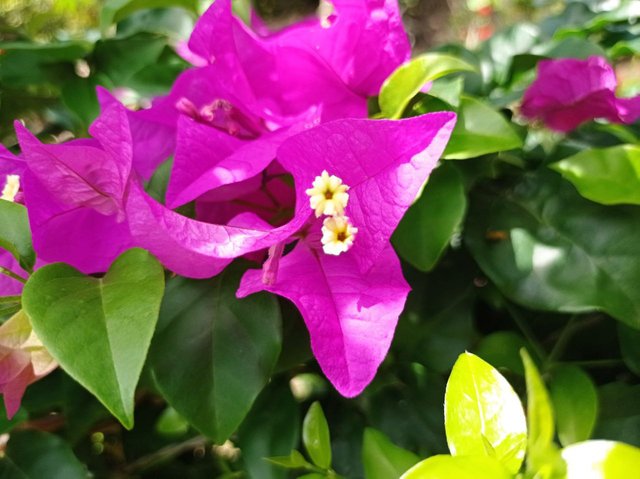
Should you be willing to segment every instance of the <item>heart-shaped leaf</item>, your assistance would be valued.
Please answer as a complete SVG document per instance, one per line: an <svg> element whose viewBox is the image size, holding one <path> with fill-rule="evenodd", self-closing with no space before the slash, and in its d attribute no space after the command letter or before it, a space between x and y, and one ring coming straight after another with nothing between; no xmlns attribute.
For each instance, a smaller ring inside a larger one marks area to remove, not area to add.
<svg viewBox="0 0 640 479"><path fill-rule="evenodd" d="M88 277L66 264L57 263L40 268L31 277L24 289L23 305L32 323L34 330L45 346L66 372L91 392L128 428L133 427L134 393L156 324L164 288L164 271L156 259L143 249L133 249L124 253L116 260L103 278Z"/></svg>

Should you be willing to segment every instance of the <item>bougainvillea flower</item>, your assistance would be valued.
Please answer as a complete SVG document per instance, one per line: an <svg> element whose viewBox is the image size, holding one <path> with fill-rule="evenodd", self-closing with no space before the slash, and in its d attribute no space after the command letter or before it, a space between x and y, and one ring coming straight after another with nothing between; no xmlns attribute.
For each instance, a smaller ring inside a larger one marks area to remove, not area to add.
<svg viewBox="0 0 640 479"><path fill-rule="evenodd" d="M0 296L12 296L21 294L23 283L7 275L0 273ZM26 279L26 274L19 265L17 261L12 254L0 248L0 268L3 268Z"/></svg>
<svg viewBox="0 0 640 479"><path fill-rule="evenodd" d="M602 118L615 123L631 123L640 118L640 95L632 98L619 98L615 95L617 80L613 69L604 58L593 56L585 60L573 59L544 60L539 63L537 77L524 94L521 111L524 116L533 119L540 119L547 127L560 132L569 132L585 122L598 118Z"/></svg>
<svg viewBox="0 0 640 479"><path fill-rule="evenodd" d="M274 116L283 118L301 115L313 105L321 107L323 120L347 117L367 117L366 97L352 90L314 49L308 48L296 38L277 42L259 37L233 15L230 0L217 0L198 20L188 44L190 51L227 72L234 72L234 77L227 80L236 87L253 91L262 111ZM343 55L348 58L348 51Z"/></svg>
<svg viewBox="0 0 640 479"><path fill-rule="evenodd" d="M0 326L0 392L3 396L7 415L9 419L18 411L22 398L27 386L48 374L56 368L57 364L44 347L33 331L27 317L24 312L20 311Z"/></svg>
<svg viewBox="0 0 640 479"><path fill-rule="evenodd" d="M267 40L282 46L300 46L317 55L352 89L364 97L377 95L384 80L401 64L410 58L410 44L402 23L397 0L330 0L334 10L328 14L322 11L316 18L299 23L268 36Z"/></svg>
<svg viewBox="0 0 640 479"><path fill-rule="evenodd" d="M389 347L397 321L409 290L403 278L398 260L390 244L390 236L431 172L445 147L455 123L455 113L443 112L399 121L341 120L321 125L291 137L278 150L278 162L294 176L297 194L296 216L305 215L307 227L300 230L291 240L298 239L298 245L273 268L274 258L270 259L268 272L250 270L243 278L238 293L239 298L263 289L290 299L300 310L310 333L312 349L326 376L344 396L358 395L373 378ZM333 193L343 193L341 185L348 186L348 203L344 198L335 200L344 204L344 214L317 218L315 208L310 201L318 189L326 188L328 198L333 199Z"/></svg>
<svg viewBox="0 0 640 479"><path fill-rule="evenodd" d="M64 144L42 144L20 123L16 121L16 131L27 166L24 176L24 192L35 249L40 260L47 262L65 262L86 273L104 272L118 255L133 245L125 215L124 202L131 172L132 156L131 138L125 109L116 107L106 109L90 128L93 139L71 141Z"/></svg>

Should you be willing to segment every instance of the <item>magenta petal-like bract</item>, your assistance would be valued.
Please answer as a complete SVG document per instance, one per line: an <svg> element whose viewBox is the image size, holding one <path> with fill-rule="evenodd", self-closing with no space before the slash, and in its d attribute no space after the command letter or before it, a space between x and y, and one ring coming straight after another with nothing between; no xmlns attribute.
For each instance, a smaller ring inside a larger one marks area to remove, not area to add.
<svg viewBox="0 0 640 479"><path fill-rule="evenodd" d="M356 262L363 271L372 266L386 246L392 233L435 166L447 143L455 124L456 116L453 112L438 112L398 121L354 119L337 120L300 133L287 140L278 151L278 162L292 174L295 180L298 199L298 210L305 207L311 212L304 190L311 187L315 177L321 174L323 170L342 179L343 183L349 186L349 201L347 214L359 231L353 250L357 255Z"/></svg>
<svg viewBox="0 0 640 479"><path fill-rule="evenodd" d="M376 262L368 272L360 273L354 255L349 253L337 257L324 254L301 243L289 254L280 260L277 281L274 285L265 285L262 281L262 272L258 270L248 271L244 276L237 294L240 298L263 289L285 297L292 301L300 310L310 334L312 349L324 373L340 393L348 397L356 396L370 383L389 348L399 315L403 309L409 288L403 277L398 258L388 242Z"/></svg>
<svg viewBox="0 0 640 479"><path fill-rule="evenodd" d="M307 49L322 58L341 79L352 89L362 96L372 96L377 95L384 80L400 65L410 58L410 44L402 23L397 0L333 0L334 12L326 18L301 22L267 37L268 41L273 42L281 46L295 46Z"/></svg>
<svg viewBox="0 0 640 479"><path fill-rule="evenodd" d="M104 111L90 129L96 140L79 140L57 145L41 144L21 123L16 123L16 131L27 166L24 176L24 190L34 247L39 259L46 262L65 262L86 273L104 272L118 255L133 245L125 217L124 200L128 188L132 157L131 142L125 110L120 104Z"/></svg>
<svg viewBox="0 0 640 479"><path fill-rule="evenodd" d="M547 127L560 132L569 132L583 123L597 118L601 118L617 123L631 123L640 118L640 95L633 98L617 98L615 93L617 82L614 70L604 58L594 56L585 60L573 59L544 60L539 63L537 78L524 93L521 109L522 114L528 118L541 120Z"/></svg>
<svg viewBox="0 0 640 479"><path fill-rule="evenodd" d="M133 111L127 110L128 125L131 130L132 144L133 149L132 158L134 170L144 179L150 178L157 166L173 154L175 147L175 118L177 114L167 115L165 111L157 112L153 109ZM102 111L107 110L119 101L102 87L97 87L97 95Z"/></svg>

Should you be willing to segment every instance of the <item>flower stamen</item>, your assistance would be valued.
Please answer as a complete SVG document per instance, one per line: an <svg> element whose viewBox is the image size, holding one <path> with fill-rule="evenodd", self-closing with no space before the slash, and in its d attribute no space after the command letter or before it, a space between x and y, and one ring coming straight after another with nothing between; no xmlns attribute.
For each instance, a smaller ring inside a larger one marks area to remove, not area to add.
<svg viewBox="0 0 640 479"><path fill-rule="evenodd" d="M2 191L2 196L1 194L0 199L12 202L14 202L20 188L20 177L17 175L6 175L6 182Z"/></svg>
<svg viewBox="0 0 640 479"><path fill-rule="evenodd" d="M349 218L342 216L327 217L323 222L322 231L322 236L321 241L323 245L323 250L326 254L337 255L348 251L353 245L358 229L351 224Z"/></svg>
<svg viewBox="0 0 640 479"><path fill-rule="evenodd" d="M339 215L343 215L349 199L348 186L343 184L341 179L333 175L329 175L325 169L320 176L316 176L312 184L312 188L306 190L306 194L310 197L310 207L315 210L316 218L324 214L330 216Z"/></svg>

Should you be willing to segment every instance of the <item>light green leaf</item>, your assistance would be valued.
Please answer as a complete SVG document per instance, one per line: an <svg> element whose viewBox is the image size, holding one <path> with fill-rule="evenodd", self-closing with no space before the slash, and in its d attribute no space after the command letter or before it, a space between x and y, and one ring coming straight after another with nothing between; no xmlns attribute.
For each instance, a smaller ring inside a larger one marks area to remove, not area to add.
<svg viewBox="0 0 640 479"><path fill-rule="evenodd" d="M442 156L446 159L468 159L486 154L509 150L521 147L523 142L507 120L498 112L482 101L468 96L463 96L457 113L458 118L450 140Z"/></svg>
<svg viewBox="0 0 640 479"><path fill-rule="evenodd" d="M35 262L35 255L32 244L31 235L26 209L23 205L8 201L0 200L0 233L0 247L13 255L19 262L22 268L29 271L32 269Z"/></svg>
<svg viewBox="0 0 640 479"><path fill-rule="evenodd" d="M364 432L362 454L362 458L365 474L365 479L397 479L406 471L421 460L413 453L397 446L392 443L389 438L379 431L371 428L366 428Z"/></svg>
<svg viewBox="0 0 640 479"><path fill-rule="evenodd" d="M0 461L0 476L9 479L85 479L90 476L88 470L77 458L68 444L58 436L37 430L12 431L4 456Z"/></svg>
<svg viewBox="0 0 640 479"><path fill-rule="evenodd" d="M156 323L164 289L164 270L155 258L142 249L130 249L117 259L102 279L86 276L70 266L60 263L45 266L37 270L26 284L23 294L23 306L31 321L35 332L47 349L67 373L91 392L128 428L133 427L134 394Z"/></svg>
<svg viewBox="0 0 640 479"><path fill-rule="evenodd" d="M471 196L465 227L465 243L481 268L506 297L532 309L576 313L595 310L601 310L634 327L640 327L640 270L636 259L640 257L640 209L620 206L602 206L582 198L573 187L556 174L543 169L514 182L491 183L492 193L478 191Z"/></svg>
<svg viewBox="0 0 640 479"><path fill-rule="evenodd" d="M524 365L527 390L527 419L529 430L527 454L527 471L542 479L564 479L565 466L553 441L554 433L554 418L553 411L547 390L535 364L525 349L521 349L521 354Z"/></svg>
<svg viewBox="0 0 640 479"><path fill-rule="evenodd" d="M559 172L578 189L581 195L593 201L607 205L618 204L640 204L640 146L630 145L621 145L608 148L598 149L588 149L549 166Z"/></svg>
<svg viewBox="0 0 640 479"><path fill-rule="evenodd" d="M640 449L623 443L603 440L595 440L574 444L562 450L562 456L567 465L567 479L630 479L638 476L640 469Z"/></svg>
<svg viewBox="0 0 640 479"><path fill-rule="evenodd" d="M437 455L429 458L419 463L401 476L401 479L511 479L514 477L499 461L494 458L485 456L459 456Z"/></svg>
<svg viewBox="0 0 640 479"><path fill-rule="evenodd" d="M425 271L431 270L435 265L463 220L466 209L466 197L461 175L453 165L443 164L433 172L422 194L406 213L395 232L392 241L400 256L418 269Z"/></svg>
<svg viewBox="0 0 640 479"><path fill-rule="evenodd" d="M304 419L303 424L302 437L305 448L309 456L316 465L324 469L329 469L331 465L331 448L329 427L319 402L315 401L310 407Z"/></svg>
<svg viewBox="0 0 640 479"><path fill-rule="evenodd" d="M300 452L296 450L292 450L289 456L279 456L269 457L265 459L271 463L285 468L292 469L303 469L313 468L313 465L308 462Z"/></svg>
<svg viewBox="0 0 640 479"><path fill-rule="evenodd" d="M524 459L526 447L527 430L523 408L519 398L507 381L496 369L475 355L467 352L460 355L452 370L447 386L445 397L445 427L449 448L453 456L487 456L496 457L512 474L518 472Z"/></svg>
<svg viewBox="0 0 640 479"><path fill-rule="evenodd" d="M168 437L173 437L175 436L180 437L187 433L189 429L189 422L181 416L177 411L168 405L162 413L155 424L155 429L158 434Z"/></svg>
<svg viewBox="0 0 640 479"><path fill-rule="evenodd" d="M266 294L256 294L241 300L236 299L235 295L241 272L238 268L229 267L221 274L211 281L198 281L176 278L169 283L158 326L150 352L149 361L157 387L173 408L196 428L218 443L224 442L238 427L251 408L252 404L270 377L281 347L280 312L276 298Z"/></svg>
<svg viewBox="0 0 640 479"><path fill-rule="evenodd" d="M556 418L558 436L562 445L567 446L571 444L589 439L594 428L597 417L598 403L597 392L592 380L583 370L575 366L563 365L554 370L549 389Z"/></svg>
<svg viewBox="0 0 640 479"><path fill-rule="evenodd" d="M387 79L382 86L379 97L379 106L384 117L394 119L400 118L405 108L409 102L419 91L427 83L449 74L462 71L475 71L474 67L456 57L437 53L427 53L413 59L397 68Z"/></svg>

